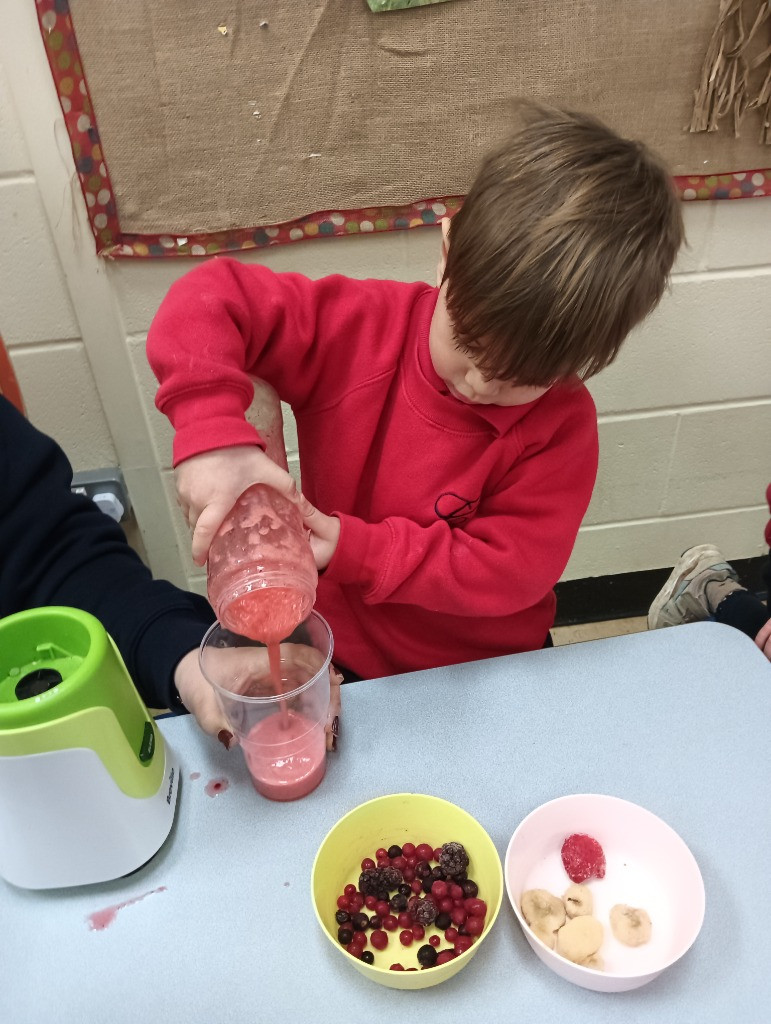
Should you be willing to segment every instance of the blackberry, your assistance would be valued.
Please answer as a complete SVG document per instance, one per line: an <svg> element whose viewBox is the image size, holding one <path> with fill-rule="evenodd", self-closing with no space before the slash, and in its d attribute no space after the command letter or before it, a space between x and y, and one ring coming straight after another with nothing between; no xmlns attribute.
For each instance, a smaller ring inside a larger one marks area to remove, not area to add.
<svg viewBox="0 0 771 1024"><path fill-rule="evenodd" d="M421 924L425 927L434 922L437 916L437 908L433 900L427 899L418 899L411 909L411 913L417 923Z"/></svg>
<svg viewBox="0 0 771 1024"><path fill-rule="evenodd" d="M418 949L417 956L418 962L424 967L433 967L436 963L438 954L436 948L430 944L425 944Z"/></svg>
<svg viewBox="0 0 771 1024"><path fill-rule="evenodd" d="M389 891L396 888L404 882L404 877L401 870L392 866L382 868L378 870L382 886L386 887Z"/></svg>
<svg viewBox="0 0 771 1024"><path fill-rule="evenodd" d="M461 873L465 873L469 863L469 858L462 844L455 842L444 843L441 849L439 863L447 876L457 878Z"/></svg>
<svg viewBox="0 0 771 1024"><path fill-rule="evenodd" d="M396 893L389 901L389 905L393 911L398 912L396 913L402 912L407 909L408 902L408 898L404 895L400 893Z"/></svg>
<svg viewBox="0 0 771 1024"><path fill-rule="evenodd" d="M359 877L358 886L359 892L364 896L372 895L376 896L382 887L382 883L380 869L375 868L362 871Z"/></svg>

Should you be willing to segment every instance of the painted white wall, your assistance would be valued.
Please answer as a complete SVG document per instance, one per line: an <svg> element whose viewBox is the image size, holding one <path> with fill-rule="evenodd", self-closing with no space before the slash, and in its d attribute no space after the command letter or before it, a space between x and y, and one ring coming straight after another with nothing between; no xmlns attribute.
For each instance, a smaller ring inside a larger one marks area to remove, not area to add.
<svg viewBox="0 0 771 1024"><path fill-rule="evenodd" d="M771 199L686 203L685 214L689 245L678 261L671 289L654 315L628 340L617 363L591 383L600 418L601 456L599 482L565 578L578 578L667 566L690 544L713 540L732 559L763 553L764 495L771 468ZM126 476L151 568L158 574L203 590L203 576L189 559L187 530L175 506L170 461L170 428L152 404L155 384L143 354L147 326L170 284L194 265L188 260L102 262L96 257L55 94L30 0L9 0L0 47L0 324L34 422L59 439L79 469L119 462ZM318 277L330 273L412 280L433 280L438 240L435 229L304 242L243 256L244 260ZM288 422L287 439L291 465L297 466L296 440Z"/></svg>

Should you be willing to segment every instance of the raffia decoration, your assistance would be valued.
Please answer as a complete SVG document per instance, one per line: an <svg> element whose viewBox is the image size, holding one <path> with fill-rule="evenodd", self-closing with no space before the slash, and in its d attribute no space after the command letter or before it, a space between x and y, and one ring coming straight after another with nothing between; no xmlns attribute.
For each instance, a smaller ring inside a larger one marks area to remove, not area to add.
<svg viewBox="0 0 771 1024"><path fill-rule="evenodd" d="M747 109L759 109L761 114L760 143L771 144L771 45L752 60L747 53L762 26L771 18L771 0L762 0L748 30L748 9L756 7L754 0L720 0L718 19L703 62L699 84L694 94L694 105L689 130L693 132L713 132L719 130L719 122L728 115L732 116L734 133L738 138L740 122ZM750 96L750 73L768 64L768 72L756 95Z"/></svg>

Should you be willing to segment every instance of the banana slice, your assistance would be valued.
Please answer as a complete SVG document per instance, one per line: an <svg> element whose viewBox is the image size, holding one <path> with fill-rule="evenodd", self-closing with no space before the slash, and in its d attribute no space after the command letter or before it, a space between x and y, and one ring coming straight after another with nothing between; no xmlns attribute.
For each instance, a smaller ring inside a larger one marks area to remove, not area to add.
<svg viewBox="0 0 771 1024"><path fill-rule="evenodd" d="M628 946L635 947L644 944L650 940L652 928L650 917L645 910L619 904L612 907L610 914L610 923L614 935L619 941Z"/></svg>
<svg viewBox="0 0 771 1024"><path fill-rule="evenodd" d="M530 925L531 930L540 941L550 949L553 950L556 942L556 933L553 931L548 931L544 928L538 925Z"/></svg>
<svg viewBox="0 0 771 1024"><path fill-rule="evenodd" d="M562 900L545 890L541 889L533 889L523 893L521 899L521 910L524 918L538 938L553 950L555 944L554 933L565 924L566 916L565 907Z"/></svg>
<svg viewBox="0 0 771 1024"><path fill-rule="evenodd" d="M591 956L581 961L581 965L599 971L604 971L605 967L604 960L597 952Z"/></svg>
<svg viewBox="0 0 771 1024"><path fill-rule="evenodd" d="M596 919L590 916L581 916L569 920L557 931L556 952L572 962L579 964L586 960L597 952L602 944L604 933L603 925Z"/></svg>
<svg viewBox="0 0 771 1024"><path fill-rule="evenodd" d="M562 898L566 909L567 917L571 919L580 916L591 915L593 911L593 899L592 894L589 888L581 884L573 884L567 889Z"/></svg>

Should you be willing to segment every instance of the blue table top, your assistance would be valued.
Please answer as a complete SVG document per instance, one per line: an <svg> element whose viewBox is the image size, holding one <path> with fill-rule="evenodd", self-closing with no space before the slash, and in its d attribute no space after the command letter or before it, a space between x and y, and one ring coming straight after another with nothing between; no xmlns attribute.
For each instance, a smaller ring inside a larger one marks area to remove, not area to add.
<svg viewBox="0 0 771 1024"><path fill-rule="evenodd" d="M724 626L706 622L345 686L342 743L320 788L298 803L272 803L254 793L240 751L227 752L186 717L162 721L162 731L181 763L181 792L174 831L158 855L138 873L113 883L49 892L24 892L0 881L0 1020L6 1024L161 1021L165 1023L328 1022L398 1019L503 1022L580 1021L766 1023L771 988L771 665L746 637ZM534 957L505 898L494 929L473 961L451 981L414 994L382 988L357 974L331 947L318 926L311 906L309 880L315 850L332 824L353 806L378 795L404 791L429 792L458 804L476 817L490 834L502 858L512 832L525 815L542 802L572 792L605 792L641 804L667 821L688 843L704 875L707 906L703 929L694 947L682 960L641 990L612 995L588 992L558 978ZM90 928L89 914L139 897L101 931ZM545 719L555 731L556 758L537 737ZM585 740L576 746L572 722L581 715ZM206 785L223 778L230 784L209 797Z"/></svg>

